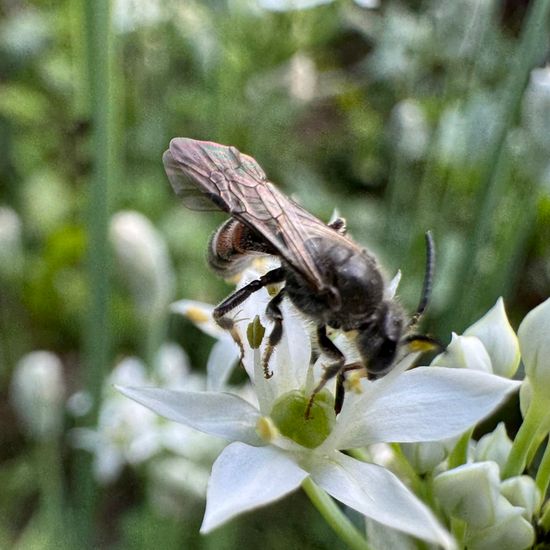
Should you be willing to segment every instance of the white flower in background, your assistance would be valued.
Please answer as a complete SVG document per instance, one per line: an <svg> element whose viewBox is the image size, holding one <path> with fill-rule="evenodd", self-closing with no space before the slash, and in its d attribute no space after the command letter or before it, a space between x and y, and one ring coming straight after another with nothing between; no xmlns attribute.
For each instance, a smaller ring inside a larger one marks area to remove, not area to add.
<svg viewBox="0 0 550 550"><path fill-rule="evenodd" d="M127 279L137 305L145 316L164 315L166 308L172 299L175 285L175 280L173 270L166 245L162 236L145 216L137 212L131 211L121 211L112 217L109 234L116 256L117 260L123 269L123 274Z"/></svg>
<svg viewBox="0 0 550 550"><path fill-rule="evenodd" d="M31 437L43 440L60 435L62 429L65 387L61 361L55 354L45 351L34 351L21 358L17 364L13 374L10 391L11 401L24 427Z"/></svg>
<svg viewBox="0 0 550 550"><path fill-rule="evenodd" d="M94 469L96 477L100 483L109 483L116 479L125 465L138 466L166 450L185 460L192 466L202 464L206 473L214 458L223 446L221 442L183 426L165 422L150 411L125 398L112 388L114 384L162 385L168 387L200 391L204 389L205 383L203 377L190 374L187 358L182 349L174 344L166 344L160 349L155 371L150 377L145 366L139 359L131 357L123 359L113 370L105 383L103 400L101 404L97 430L83 428L72 430L73 441L76 446L89 450L95 455Z"/></svg>
<svg viewBox="0 0 550 550"><path fill-rule="evenodd" d="M232 442L223 450L213 466L208 488L207 506L201 532L206 533L245 511L265 505L294 491L308 477L335 498L381 524L445 547L453 547L452 540L425 505L416 498L397 477L383 467L354 459L339 451L383 442L437 441L459 435L493 410L519 383L486 373L470 370L422 367L403 373L415 358L409 355L388 376L373 382L358 379L354 381L355 392L348 391L341 414L336 417L333 410L334 397L328 386L315 399L310 420L304 418L305 407L321 372L321 357L314 367L308 367L311 352L309 336L304 321L288 301L283 301L284 337L271 356L272 379L263 378L261 360L266 338L258 348L246 345L246 330L257 313L264 326L269 325L264 314L270 295L264 288L249 298L235 315L238 329L245 344L244 366L254 383L258 403L257 407L234 394L220 391L177 391L158 388L118 387L121 392L167 418ZM246 277L258 276L250 271Z"/></svg>

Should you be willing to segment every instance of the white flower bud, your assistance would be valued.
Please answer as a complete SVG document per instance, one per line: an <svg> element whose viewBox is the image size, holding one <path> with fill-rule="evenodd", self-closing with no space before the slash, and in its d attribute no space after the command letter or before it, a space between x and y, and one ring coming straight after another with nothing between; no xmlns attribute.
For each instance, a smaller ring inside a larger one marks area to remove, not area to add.
<svg viewBox="0 0 550 550"><path fill-rule="evenodd" d="M518 339L509 322L506 314L502 298L499 298L496 303L484 316L471 326L464 333L465 336L475 336L481 340L491 359L492 369L493 373L510 379L515 373L519 365L520 359L520 352Z"/></svg>
<svg viewBox="0 0 550 550"><path fill-rule="evenodd" d="M426 442L418 443L401 443L400 447L415 471L420 474L424 474L433 471L435 467L445 460L449 453L455 447L458 438L456 437L449 440L443 441Z"/></svg>
<svg viewBox="0 0 550 550"><path fill-rule="evenodd" d="M550 298L529 312L519 327L518 334L523 362L525 367L526 376L528 377L533 390L533 396L539 396L544 399L550 400Z"/></svg>
<svg viewBox="0 0 550 550"><path fill-rule="evenodd" d="M17 413L30 436L39 439L47 439L60 434L62 427L64 404L64 394L65 390L61 362L57 356L52 353L44 351L35 351L24 356L18 363L14 372L11 384L11 399Z"/></svg>
<svg viewBox="0 0 550 550"><path fill-rule="evenodd" d="M22 230L20 218L15 211L8 207L0 206L0 277L5 277L10 278L16 276L19 272L22 266L23 257L22 244Z"/></svg>
<svg viewBox="0 0 550 550"><path fill-rule="evenodd" d="M111 221L110 230L110 237L118 260L131 287L137 304L144 314L158 313L164 310L171 301L174 289L174 275L167 248L162 236L147 218L138 212L124 211L114 215Z"/></svg>
<svg viewBox="0 0 550 550"><path fill-rule="evenodd" d="M477 337L471 336L459 336L455 333L452 333L452 339L446 350L432 361L432 365L454 368L465 368L492 373L491 359L482 342Z"/></svg>
<svg viewBox="0 0 550 550"><path fill-rule="evenodd" d="M476 445L474 454L476 462L493 461L497 463L502 471L506 462L512 446L512 442L508 436L506 431L505 424L501 422L494 431L483 436Z"/></svg>
<svg viewBox="0 0 550 550"><path fill-rule="evenodd" d="M434 490L438 500L447 515L463 520L472 528L481 529L493 524L496 517L496 510L500 487L499 470L498 465L493 462L479 462L481 463L468 464L442 473L434 479Z"/></svg>
<svg viewBox="0 0 550 550"><path fill-rule="evenodd" d="M537 512L541 503L541 494L537 487L534 479L527 475L523 475L510 478L501 483L501 494L514 506L521 507L524 511L522 515L527 521L531 521L535 512Z"/></svg>
<svg viewBox="0 0 550 550"><path fill-rule="evenodd" d="M429 133L425 115L420 105L414 100L407 99L402 101L395 106L391 115L391 127L394 143L396 143L398 151L406 158L412 160L416 160L422 157L426 149L429 139Z"/></svg>
<svg viewBox="0 0 550 550"><path fill-rule="evenodd" d="M498 511L496 521L491 525L484 529L471 532L466 542L466 547L470 550L523 550L532 547L535 539L535 535L533 527L522 515L522 509L513 507L504 497L500 496L497 507Z"/></svg>

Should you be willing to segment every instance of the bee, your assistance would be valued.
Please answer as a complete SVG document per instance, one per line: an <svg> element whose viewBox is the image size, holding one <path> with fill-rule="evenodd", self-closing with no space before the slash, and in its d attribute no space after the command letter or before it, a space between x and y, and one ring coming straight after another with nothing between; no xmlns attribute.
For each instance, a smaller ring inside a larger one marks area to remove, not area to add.
<svg viewBox="0 0 550 550"><path fill-rule="evenodd" d="M327 225L281 192L270 182L255 159L238 151L235 147L185 138L173 138L163 157L164 167L173 189L187 207L196 210L221 210L232 216L212 234L208 249L208 262L215 272L226 278L239 273L255 254L272 255L280 258L280 265L231 294L214 309L213 317L220 326L229 331L243 354L244 348L229 314L253 293L268 285L285 283L267 305L266 315L273 323L262 360L265 378L271 377L269 358L283 336L283 316L280 308L283 298L287 297L295 307L315 324L319 349L330 360L318 385L313 391L306 409L307 419L315 396L329 380L336 377L335 411L339 413L343 405L345 374L351 370L365 369L369 378L374 379L384 375L391 369L402 346L416 342L419 348L429 349L435 341L426 335L408 334L426 308L431 290L434 266L434 246L431 232L426 232L427 254L426 270L421 298L415 314L408 320L397 302L387 297L386 284L374 256L347 236L345 221L339 218ZM327 327L355 333L355 343L361 362L346 364L345 356L327 335Z"/></svg>

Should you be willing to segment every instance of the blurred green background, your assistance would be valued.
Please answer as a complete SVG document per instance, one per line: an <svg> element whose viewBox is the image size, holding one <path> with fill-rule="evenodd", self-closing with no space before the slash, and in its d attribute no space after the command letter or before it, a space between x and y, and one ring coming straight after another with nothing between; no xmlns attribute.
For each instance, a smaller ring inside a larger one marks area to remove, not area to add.
<svg viewBox="0 0 550 550"><path fill-rule="evenodd" d="M0 548L96 547L107 548L233 548L245 542L271 548L339 548L339 543L301 494L236 521L205 538L198 535L204 502L201 492L173 485L155 469L159 461L178 457L178 451L162 445L143 460L128 459L125 439L117 473L102 480L96 470L101 445L74 444L78 430L92 430L101 416L116 417L107 407L112 367L132 356L153 381L163 342L179 343L179 365L203 373L212 341L181 316L169 315L168 304L179 297L216 303L232 289L209 272L204 258L209 235L224 216L187 211L176 202L163 171L161 157L171 137L184 136L230 144L255 157L273 182L325 221L336 210L346 218L352 237L376 253L389 277L403 270L399 295L405 307L413 312L419 298L424 268L424 231L432 228L438 252L434 295L422 328L446 342L503 297L513 325L550 293L550 89L548 0L323 0L151 0L0 1ZM51 352L46 361L58 374L35 379L21 366L36 349ZM119 211L138 211L137 227L128 237L112 217ZM33 417L47 417L50 410L56 419L50 427L33 427ZM31 407L42 399L49 403L43 411ZM157 493L167 484L171 495Z"/></svg>

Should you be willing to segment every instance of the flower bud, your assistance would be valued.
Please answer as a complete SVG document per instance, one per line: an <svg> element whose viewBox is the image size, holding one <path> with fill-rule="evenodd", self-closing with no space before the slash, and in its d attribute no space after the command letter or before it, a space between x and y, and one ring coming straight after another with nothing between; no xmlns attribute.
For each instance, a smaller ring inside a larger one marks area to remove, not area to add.
<svg viewBox="0 0 550 550"><path fill-rule="evenodd" d="M409 160L416 160L420 158L424 155L429 139L429 133L425 115L420 105L414 100L407 99L402 101L395 106L391 115L391 127L393 140L397 147L398 152Z"/></svg>
<svg viewBox="0 0 550 550"><path fill-rule="evenodd" d="M465 521L471 528L480 529L492 525L496 517L496 510L500 487L499 470L498 465L493 462L481 462L461 466L438 475L434 480L434 490L438 500L447 515Z"/></svg>
<svg viewBox="0 0 550 550"><path fill-rule="evenodd" d="M523 516L527 521L531 521L534 514L538 511L541 504L541 495L539 490L536 485L535 481L529 476L523 475L510 478L501 483L501 494L514 506L520 507L524 509Z"/></svg>
<svg viewBox="0 0 550 550"><path fill-rule="evenodd" d="M425 474L433 471L435 467L445 460L450 451L456 443L457 437L451 440L416 443L401 443L400 446L407 459L416 472L420 474Z"/></svg>
<svg viewBox="0 0 550 550"><path fill-rule="evenodd" d="M44 351L36 351L28 354L19 361L15 369L11 385L11 398L13 405L29 435L37 439L45 439L59 435L62 428L65 389L64 385L61 362L57 356L52 353Z"/></svg>
<svg viewBox="0 0 550 550"><path fill-rule="evenodd" d="M496 462L502 471L505 465L512 446L512 442L508 436L506 431L505 424L500 422L493 432L485 435L477 442L474 455L476 462L491 461Z"/></svg>
<svg viewBox="0 0 550 550"><path fill-rule="evenodd" d="M523 362L526 375L529 379L533 392L533 398L539 397L545 400L550 400L550 298L529 312L519 327L518 334Z"/></svg>
<svg viewBox="0 0 550 550"><path fill-rule="evenodd" d="M496 520L493 524L484 529L470 532L466 542L466 547L470 550L523 550L532 547L535 539L535 535L533 527L529 522L525 520L521 513L521 508L513 507L504 497L500 496L497 508L498 512Z"/></svg>
<svg viewBox="0 0 550 550"><path fill-rule="evenodd" d="M118 212L112 217L110 228L110 237L118 260L131 287L137 306L146 314L159 313L167 307L171 300L174 288L174 275L166 245L161 235L147 218L138 212L128 211Z"/></svg>
<svg viewBox="0 0 550 550"><path fill-rule="evenodd" d="M22 230L20 218L15 211L8 207L0 206L0 279L4 277L10 279L18 275L22 266L23 259L22 242Z"/></svg>
<svg viewBox="0 0 550 550"><path fill-rule="evenodd" d="M518 339L507 318L502 298L499 298L494 306L480 319L468 328L464 333L465 336L475 336L480 339L489 355L492 366L492 372L497 375L510 378L514 375L519 365L520 359L520 352Z"/></svg>
<svg viewBox="0 0 550 550"><path fill-rule="evenodd" d="M490 357L483 344L477 337L471 336L459 336L455 333L452 333L452 339L446 350L432 361L432 365L454 368L465 368L492 373L491 361Z"/></svg>

